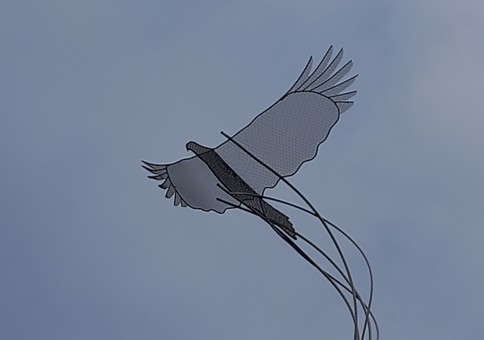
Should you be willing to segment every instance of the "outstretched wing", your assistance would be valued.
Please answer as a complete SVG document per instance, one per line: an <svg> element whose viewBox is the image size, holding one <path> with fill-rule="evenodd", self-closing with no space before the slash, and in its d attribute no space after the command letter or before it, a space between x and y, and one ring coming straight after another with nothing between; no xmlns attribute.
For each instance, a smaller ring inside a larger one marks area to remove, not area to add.
<svg viewBox="0 0 484 340"><path fill-rule="evenodd" d="M148 177L155 180L162 181L159 187L166 190L165 198L170 198L174 196L174 205L184 207L188 206L192 208L207 211L215 211L221 214L227 209L240 205L240 203L221 189L218 185L222 185L217 178L203 162L198 157L194 157L183 159L177 162L170 164L156 164L143 161L143 167L154 175ZM221 199L232 204L231 206L217 199Z"/></svg>
<svg viewBox="0 0 484 340"><path fill-rule="evenodd" d="M343 49L331 60L333 49L331 46L313 73L310 73L312 57L298 79L285 95L274 104L256 117L246 126L231 137L239 144L281 176L286 177L295 174L303 163L313 159L316 155L320 144L326 140L332 128L336 123L342 113L351 107L353 103L350 99L355 95L356 91L344 92L355 80L356 76L343 80L352 67L352 61L348 62L338 69L340 63L343 57ZM229 140L218 146L215 150L234 171L257 192L261 194L267 188L274 187L280 178L255 160L234 143Z"/></svg>

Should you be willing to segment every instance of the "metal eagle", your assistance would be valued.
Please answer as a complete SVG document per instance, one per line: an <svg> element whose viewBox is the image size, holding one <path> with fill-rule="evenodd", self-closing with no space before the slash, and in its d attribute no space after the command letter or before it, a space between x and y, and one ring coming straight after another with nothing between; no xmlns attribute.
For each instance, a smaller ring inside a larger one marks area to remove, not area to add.
<svg viewBox="0 0 484 340"><path fill-rule="evenodd" d="M340 66L343 56L343 48L333 57L332 45L312 73L312 56L298 78L284 95L232 136L222 133L227 139L216 147L207 147L190 140L185 147L195 155L169 164L159 164L143 161L143 167L152 174L148 178L163 182L158 186L166 191L166 198L174 198L174 205L207 211L214 211L221 214L230 209L238 208L260 217L284 240L323 275L338 292L350 313L354 327L354 340L371 339L375 328L377 340L379 336L378 324L371 310L373 291L373 277L367 257L355 241L339 227L322 217L305 196L286 179L296 173L303 164L315 158L319 147L327 138L342 114L353 105L352 98L357 92L347 90L353 83L358 75L347 76L353 65L351 60ZM331 239L339 256L339 260L334 260L312 241L299 233L287 215L272 205L270 201L300 210L316 218ZM358 292L343 250L336 237L336 233L343 237L361 254L369 272L369 296L367 300ZM290 187L304 202L307 208L279 199L265 196L265 190L274 187L281 181ZM336 272L331 273L319 264L298 245L299 241L315 250ZM361 320L358 314L362 309L364 316ZM363 320L362 331L359 324Z"/></svg>
<svg viewBox="0 0 484 340"><path fill-rule="evenodd" d="M357 91L343 92L356 80L356 75L342 82L353 65L351 60L337 70L343 56L343 49L331 60L333 50L331 46L316 68L311 74L312 56L293 86L275 103L256 117L228 140L213 148L203 146L193 141L188 142L186 148L196 155L170 164L156 164L143 161L145 169L154 174L148 178L164 182L158 186L167 190L166 198L174 197L174 205L215 212L223 213L228 209L246 205L260 213L264 210L267 217L291 237L295 238L294 228L288 217L261 198L267 188L275 187L281 178L294 175L304 162L312 160L316 155L320 144L325 141L341 114L350 108L353 103L350 99L355 95ZM267 167L262 165L258 160L262 161Z"/></svg>

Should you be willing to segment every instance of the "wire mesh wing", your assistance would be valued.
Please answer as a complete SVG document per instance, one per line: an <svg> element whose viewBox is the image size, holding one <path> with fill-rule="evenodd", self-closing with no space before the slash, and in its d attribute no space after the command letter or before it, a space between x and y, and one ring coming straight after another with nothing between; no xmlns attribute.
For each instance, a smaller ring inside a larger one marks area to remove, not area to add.
<svg viewBox="0 0 484 340"><path fill-rule="evenodd" d="M174 206L189 207L206 211L213 211L221 213L228 209L239 205L240 203L221 189L219 185L222 185L219 180L200 158L194 157L183 159L174 163L168 164L156 164L143 161L143 167L154 175L148 177L163 182L158 186L166 191L165 197L169 199L174 196ZM231 205L226 204L219 200L220 199L231 203Z"/></svg>
<svg viewBox="0 0 484 340"><path fill-rule="evenodd" d="M353 66L351 60L336 71L343 56L343 49L339 51L335 57L331 60L333 48L331 46L313 73L310 73L312 57L298 79L286 94L274 104L255 118L251 122L232 137L238 143L282 177L294 175L303 163L313 159L316 155L320 144L326 139L342 113L351 107L353 102L349 100L357 91L345 92L343 91L354 82L357 76L341 81ZM264 190L275 186L280 178L246 153L241 148L231 141L226 141L214 149L233 170L258 193L262 194Z"/></svg>

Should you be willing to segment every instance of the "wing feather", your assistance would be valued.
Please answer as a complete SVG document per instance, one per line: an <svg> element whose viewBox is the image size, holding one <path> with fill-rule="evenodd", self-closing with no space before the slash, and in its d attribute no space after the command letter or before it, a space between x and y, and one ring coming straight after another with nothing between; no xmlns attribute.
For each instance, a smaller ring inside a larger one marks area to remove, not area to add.
<svg viewBox="0 0 484 340"><path fill-rule="evenodd" d="M341 101L345 101L353 97L357 92L358 91L352 91L350 92L344 93L337 95L331 96L330 98L336 102Z"/></svg>
<svg viewBox="0 0 484 340"><path fill-rule="evenodd" d="M342 113L346 111L353 106L354 102L352 101L337 101L335 102L338 107L340 111L340 113Z"/></svg>
<svg viewBox="0 0 484 340"><path fill-rule="evenodd" d="M357 76L358 75L356 75L336 85L323 90L320 93L326 96L331 97L339 94L343 91L348 87L352 85L352 83L356 80Z"/></svg>
<svg viewBox="0 0 484 340"><path fill-rule="evenodd" d="M294 84L289 90L288 93L292 92L299 89L302 84L306 81L311 70L312 64L312 57L310 57L305 67L299 77Z"/></svg>

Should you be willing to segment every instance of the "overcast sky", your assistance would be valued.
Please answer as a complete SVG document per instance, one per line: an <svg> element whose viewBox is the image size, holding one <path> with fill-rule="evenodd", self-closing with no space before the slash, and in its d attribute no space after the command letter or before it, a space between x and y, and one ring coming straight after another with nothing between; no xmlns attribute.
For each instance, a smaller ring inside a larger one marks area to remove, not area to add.
<svg viewBox="0 0 484 340"><path fill-rule="evenodd" d="M318 61L330 45L345 48L345 60L353 59L357 77L355 105L345 113L314 161L308 163L291 179L326 216L352 235L367 252L376 275L374 309L384 339L477 339L483 335L482 308L484 301L484 116L482 98L484 71L484 6L481 1L237 1L53 1L0 1L0 339L44 339L351 339L351 320L335 290L259 219L234 210L221 215L174 207L140 166L140 159L163 163L186 157L185 143L190 140L212 147L224 140L219 132L234 133L283 94L295 80L311 54ZM351 268L364 279L363 263L355 262ZM324 233L317 239L324 244Z"/></svg>

